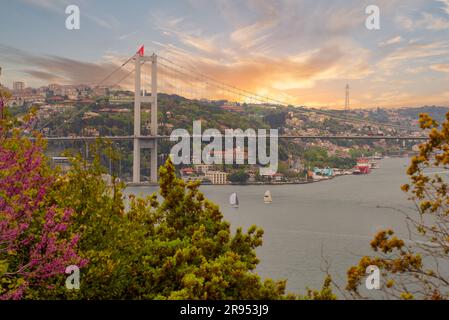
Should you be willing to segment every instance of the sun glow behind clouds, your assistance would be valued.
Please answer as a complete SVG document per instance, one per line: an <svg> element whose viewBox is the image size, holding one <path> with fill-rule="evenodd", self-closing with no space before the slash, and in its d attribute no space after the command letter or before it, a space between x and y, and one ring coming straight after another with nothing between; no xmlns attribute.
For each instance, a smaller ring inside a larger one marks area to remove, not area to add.
<svg viewBox="0 0 449 320"><path fill-rule="evenodd" d="M235 5L227 3L220 8L220 13L230 21L228 29L214 33L207 32L200 22L183 19L169 26L164 24L164 19L156 20L162 30L170 30L169 45L161 44L159 50L177 60L190 63L195 69L232 84L254 92L261 92L270 96L283 96L291 104L312 104L316 106L343 107L344 101L344 89L347 82L352 84L351 100L355 107L386 106L410 106L424 104L448 104L445 98L447 76L442 74L446 69L449 40L441 33L449 19L437 2L411 0L409 8L402 6L400 1L379 1L383 21L382 30L377 33L368 32L364 27L366 1L347 1L341 3L312 4L304 1L291 2L287 1L249 1ZM206 48L191 43L192 37L208 44ZM251 19L241 19L246 9L253 10ZM398 16L408 18L409 28ZM404 72L413 68L414 73ZM263 6L255 5L263 2Z"/></svg>
<svg viewBox="0 0 449 320"><path fill-rule="evenodd" d="M403 0L377 0L381 15L381 29L375 32L365 29L365 8L372 2L363 0L328 1L286 0L245 0L239 1L205 0L173 1L167 4L135 0L139 10L113 3L103 7L94 2L80 1L85 18L80 33L70 33L56 28L44 29L49 15L64 18L59 9L64 6L66 0L22 0L11 5L9 12L15 8L16 13L0 12L0 19L8 25L8 35L4 28L0 29L2 61L6 70L17 70L11 75L5 75L7 81L24 80L30 84L94 82L126 57L142 43L162 55L203 74L239 88L293 104L343 108L346 82L351 85L351 107L408 106L427 104L449 105L447 98L449 54L449 0L409 0L405 6ZM205 85L179 78L171 84L166 80L166 89L176 91L175 85L192 86L208 98L221 98L246 99ZM27 45L23 35L15 32L22 27L29 22L26 35L34 45ZM24 12L31 16L21 24L10 17ZM122 84L126 87L132 88L132 76ZM181 94L189 96L192 90L185 89ZM48 41L34 41L41 38L46 33ZM85 59L86 51L93 57L89 60Z"/></svg>

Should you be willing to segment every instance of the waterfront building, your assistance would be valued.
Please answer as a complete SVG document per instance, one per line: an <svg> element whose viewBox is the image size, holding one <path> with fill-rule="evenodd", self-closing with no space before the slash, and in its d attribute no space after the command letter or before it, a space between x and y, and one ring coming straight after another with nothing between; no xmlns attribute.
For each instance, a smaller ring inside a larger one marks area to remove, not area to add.
<svg viewBox="0 0 449 320"><path fill-rule="evenodd" d="M208 164L197 164L199 165L195 165L195 168L194 166L196 172L199 173L205 174L212 169L212 165Z"/></svg>
<svg viewBox="0 0 449 320"><path fill-rule="evenodd" d="M227 184L227 173L219 171L208 171L205 175L206 178L209 179L212 183L213 184Z"/></svg>

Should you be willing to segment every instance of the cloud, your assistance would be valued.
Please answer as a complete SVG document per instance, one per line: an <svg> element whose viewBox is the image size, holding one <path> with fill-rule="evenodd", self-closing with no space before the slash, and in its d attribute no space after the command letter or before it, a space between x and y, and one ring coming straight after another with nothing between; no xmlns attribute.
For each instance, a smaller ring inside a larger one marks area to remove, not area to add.
<svg viewBox="0 0 449 320"><path fill-rule="evenodd" d="M63 83L67 80L52 73L47 72L39 70L29 69L23 69L22 72L31 76L35 79L37 79L45 81L48 83Z"/></svg>
<svg viewBox="0 0 449 320"><path fill-rule="evenodd" d="M396 17L396 23L403 29L409 31L414 31L417 29L424 29L428 30L439 31L449 29L449 20L440 17L436 17L428 12L423 12L418 19L414 20L412 18L401 15Z"/></svg>
<svg viewBox="0 0 449 320"><path fill-rule="evenodd" d="M47 55L41 56L37 55L5 45L0 45L0 53L3 62L20 66L19 71L29 75L35 79L47 83L50 81L57 81L64 84L97 84L112 71L117 68L119 64L111 59L110 61L98 63L87 62L56 56ZM128 70L120 70L104 83L111 85L118 81L127 75ZM115 58L123 62L124 59Z"/></svg>
<svg viewBox="0 0 449 320"><path fill-rule="evenodd" d="M151 5L151 28L138 36L148 35L149 42L158 48L160 56L168 58L193 71L239 88L297 104L333 105L341 103L344 98L344 85L350 82L352 99L365 106L370 104L387 105L425 101L438 101L435 94L441 87L442 78L448 75L429 71L447 72L447 66L438 62L448 62L441 59L449 54L449 43L443 34L448 27L447 16L437 7L448 4L449 0L432 1L433 7L429 6L429 0L408 0L405 6L402 0L375 0L381 10L382 32L368 34L365 25L365 6L371 3L367 0L324 1L294 0L188 0L179 6L170 4L170 10L164 11L165 6ZM7 66L19 66L22 74L43 82L80 83L96 83L124 61L116 51L101 52L104 60L97 62L89 62L48 55L42 56L0 45L0 55ZM206 91L209 98L227 98L224 90L198 81L189 70L189 76L179 70L168 69L160 59L160 71L161 90L188 96L190 91L201 90ZM87 11L87 19L105 28L114 28L120 24L105 10L99 11L102 17L89 16L89 1L78 0L82 12ZM67 0L20 0L49 11L63 15ZM128 39L136 33L121 29L111 35L114 41ZM126 71L121 71L107 83L111 84L126 76ZM129 77L122 85L132 89L133 78Z"/></svg>
<svg viewBox="0 0 449 320"><path fill-rule="evenodd" d="M65 12L66 6L74 4L68 0L20 0L27 4L32 5L53 13L61 15L66 16ZM85 2L82 7L80 4L81 15L85 17L101 27L111 29L118 26L119 24L117 20L114 17L110 16L106 19L92 14L85 8L89 5Z"/></svg>
<svg viewBox="0 0 449 320"><path fill-rule="evenodd" d="M125 34L119 36L118 39L119 40L125 40L129 38L134 36L135 35L139 33L139 31L135 31Z"/></svg>
<svg viewBox="0 0 449 320"><path fill-rule="evenodd" d="M355 6L341 6L334 4L317 4L318 7L309 5L304 1L262 1L251 0L239 2L217 0L213 2L224 20L228 21L230 29L225 32L213 34L195 23L183 17L165 16L158 13L152 20L156 27L172 39L173 43L165 44L158 43L163 49L162 53L204 72L210 72L218 77L236 85L240 84L247 88L266 91L273 90L277 91L314 87L319 79L358 78L371 72L367 59L369 52L356 44L341 38L349 33L358 25L363 29L364 13L364 6L354 1ZM250 18L241 18L247 10L251 11ZM195 0L193 5L198 8L200 0Z"/></svg>
<svg viewBox="0 0 449 320"><path fill-rule="evenodd" d="M428 70L428 67L418 66L420 67L414 67L406 68L405 71L408 74L412 74L414 75L419 74Z"/></svg>
<svg viewBox="0 0 449 320"><path fill-rule="evenodd" d="M449 20L444 18L435 16L428 12L423 12L416 17L411 17L403 15L403 14L396 16L395 20L397 25L398 25L404 30L409 31L414 31L418 29L423 29L435 31L439 31L449 29ZM440 0L445 1L449 2L449 0Z"/></svg>
<svg viewBox="0 0 449 320"><path fill-rule="evenodd" d="M159 12L151 17L152 23L167 36L171 37L181 44L204 53L217 55L226 51L241 54L248 52L259 55L283 55L313 48L323 43L347 36L355 30L363 30L365 17L364 10L365 6L357 1L351 1L351 5L344 6L337 4L316 2L313 6L308 2L303 0L287 1L271 1L257 0L235 1L216 0L208 2L220 15L216 20L216 24L223 25L222 31L214 33L196 20L185 17L169 16ZM197 9L201 1L196 0L194 5Z"/></svg>
<svg viewBox="0 0 449 320"><path fill-rule="evenodd" d="M398 36L394 37L386 41L380 43L379 46L382 47L388 46L391 45L400 43L402 41L402 37L401 36Z"/></svg>
<svg viewBox="0 0 449 320"><path fill-rule="evenodd" d="M230 34L230 40L238 47L246 50L251 49L256 49L257 47L266 43L268 38L271 36L270 31L277 24L276 20L267 20L265 21L259 21L253 24L247 25L238 29L234 31Z"/></svg>
<svg viewBox="0 0 449 320"><path fill-rule="evenodd" d="M418 25L422 26L427 29L430 30L442 30L449 29L449 20L441 18L436 17L431 14L427 13L423 13L423 17L422 20L418 21Z"/></svg>
<svg viewBox="0 0 449 320"><path fill-rule="evenodd" d="M436 41L424 44L419 41L405 43L403 34L393 36L377 45L382 46L394 46L393 51L388 53L372 51L364 47L364 42L355 42L354 34L364 32L365 10L366 3L349 0L345 5L318 2L313 5L304 0L286 1L266 1L260 0L232 1L218 0L212 1L190 0L197 11L207 5L209 10L214 7L222 18L216 17L216 23L223 26L218 32L207 28L197 19L191 19L187 14L182 16L158 14L151 20L167 39L164 43L153 41L160 49L160 54L195 71L239 88L298 104L314 103L331 105L340 101L342 93L333 89L325 90L321 87L362 80L367 88L383 77L376 85L381 86L390 80L402 88L410 83L391 80L391 76L398 75L396 67L403 64L409 74L417 75L425 70L412 69L407 63L416 59L426 59L446 54L449 49L445 43ZM388 1L378 0L385 22L391 16L394 21L401 2L394 0ZM183 76L164 69L162 77L175 79L177 86L201 88L203 84L184 81ZM416 28L416 23L405 15L397 19L411 30ZM212 98L226 98L221 91L208 85L207 91ZM402 99L409 101L414 97L405 90L402 94L394 93L396 104ZM422 16L426 19L420 26L432 27L439 26L427 16ZM360 97L360 103L368 104L373 102ZM422 0L409 0L414 4L424 4ZM388 105L388 96L382 102ZM372 95L379 96L375 88Z"/></svg>
<svg viewBox="0 0 449 320"><path fill-rule="evenodd" d="M449 73L449 64L433 64L435 65L431 65L430 68L435 71L447 73Z"/></svg>
<svg viewBox="0 0 449 320"><path fill-rule="evenodd" d="M414 60L419 59L426 59L435 57L444 56L449 54L449 41L437 41L435 42L426 43L414 42L409 43L405 46L398 48L384 58L376 65L381 69L388 74L389 74L397 67L404 63L409 63Z"/></svg>
<svg viewBox="0 0 449 320"><path fill-rule="evenodd" d="M449 0L435 0L438 2L442 3L443 5L442 9L449 15Z"/></svg>
<svg viewBox="0 0 449 320"><path fill-rule="evenodd" d="M400 28L405 29L403 30L411 31L415 29L415 22L409 17L403 15L399 15L395 17L396 24L400 26Z"/></svg>
<svg viewBox="0 0 449 320"><path fill-rule="evenodd" d="M182 24L185 20L181 17L171 18L161 14L153 14L151 17L152 22L158 30L162 31L164 35L175 38L183 44L204 54L213 54L217 52L216 47L215 38L206 36L202 30L198 28L194 28L188 24Z"/></svg>
<svg viewBox="0 0 449 320"><path fill-rule="evenodd" d="M65 8L69 5L70 5L69 1L65 0L20 0L23 2L30 5L36 6L51 12L63 15L64 13L65 15Z"/></svg>
<svg viewBox="0 0 449 320"><path fill-rule="evenodd" d="M119 25L119 23L114 17L110 16L106 19L98 17L99 16L92 15L88 13L84 13L85 16L92 21L98 25L98 26L110 29L117 28Z"/></svg>
<svg viewBox="0 0 449 320"><path fill-rule="evenodd" d="M195 72L194 77L198 73L219 80L224 83L256 93L269 96L289 103L304 104L303 97L297 94L300 90L315 88L320 81L327 81L339 79L359 79L365 77L373 72L367 62L370 52L367 50L346 44L342 45L336 44L323 47L303 54L286 57L275 57L260 55L242 55L237 59L223 62L205 57L192 56L187 52L174 46L163 45L162 56L188 67ZM175 78L178 85L187 87L192 86L197 88L204 85L192 78L192 74L187 75L171 72L162 76L164 78ZM210 98L227 98L219 88L208 86L207 91Z"/></svg>

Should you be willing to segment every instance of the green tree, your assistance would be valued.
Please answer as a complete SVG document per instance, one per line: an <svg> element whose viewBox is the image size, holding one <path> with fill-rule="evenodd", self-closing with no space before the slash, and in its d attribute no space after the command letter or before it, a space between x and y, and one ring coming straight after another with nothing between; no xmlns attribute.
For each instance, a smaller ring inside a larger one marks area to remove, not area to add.
<svg viewBox="0 0 449 320"><path fill-rule="evenodd" d="M312 147L307 149L306 149L304 153L304 158L307 162L314 163L326 163L328 159L328 154L326 149L319 147Z"/></svg>
<svg viewBox="0 0 449 320"><path fill-rule="evenodd" d="M234 183L244 184L247 183L249 176L244 170L239 170L234 172L229 175L229 180Z"/></svg>
<svg viewBox="0 0 449 320"><path fill-rule="evenodd" d="M218 207L206 199L200 191L198 182L186 183L176 177L174 165L169 160L160 170L160 195L153 194L145 198L130 196L129 209L125 210L122 193L123 185L115 183L110 187L102 180L98 158L90 165L77 156L72 171L59 179L60 183L54 191L53 198L56 203L63 203L76 211L73 232L82 232L79 245L82 256L90 261L82 271L81 288L77 298L98 299L276 299L294 297L285 295L285 281L261 280L254 270L259 261L254 249L262 244L263 230L253 226L244 233L240 227L232 236L229 223L225 221ZM59 297L66 297L65 293L61 292Z"/></svg>

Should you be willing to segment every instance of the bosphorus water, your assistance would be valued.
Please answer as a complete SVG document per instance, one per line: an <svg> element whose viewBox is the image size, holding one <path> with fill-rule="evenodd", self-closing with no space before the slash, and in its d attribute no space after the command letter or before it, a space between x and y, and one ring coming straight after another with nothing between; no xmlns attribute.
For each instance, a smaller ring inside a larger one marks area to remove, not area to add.
<svg viewBox="0 0 449 320"><path fill-rule="evenodd" d="M245 229L254 224L264 229L263 245L257 251L260 263L256 270L263 278L288 279L287 288L289 292L304 293L306 287L320 288L325 275L323 269L330 264L330 272L337 282L344 284L347 269L358 262L361 256L373 253L369 245L376 231L390 227L403 237L408 236L405 218L397 209L413 212L414 204L408 200L406 195L399 187L408 181L405 172L410 159L404 158L393 158L380 161L380 169L373 170L370 175L344 176L322 182L298 185L227 186L207 185L200 187L207 198L219 205L225 219L230 222L233 230L240 226ZM125 192L144 195L157 191L157 187L129 187ZM234 192L238 194L240 205L237 209L229 205L229 195ZM270 189L274 201L270 204L265 204L263 200L264 191Z"/></svg>

